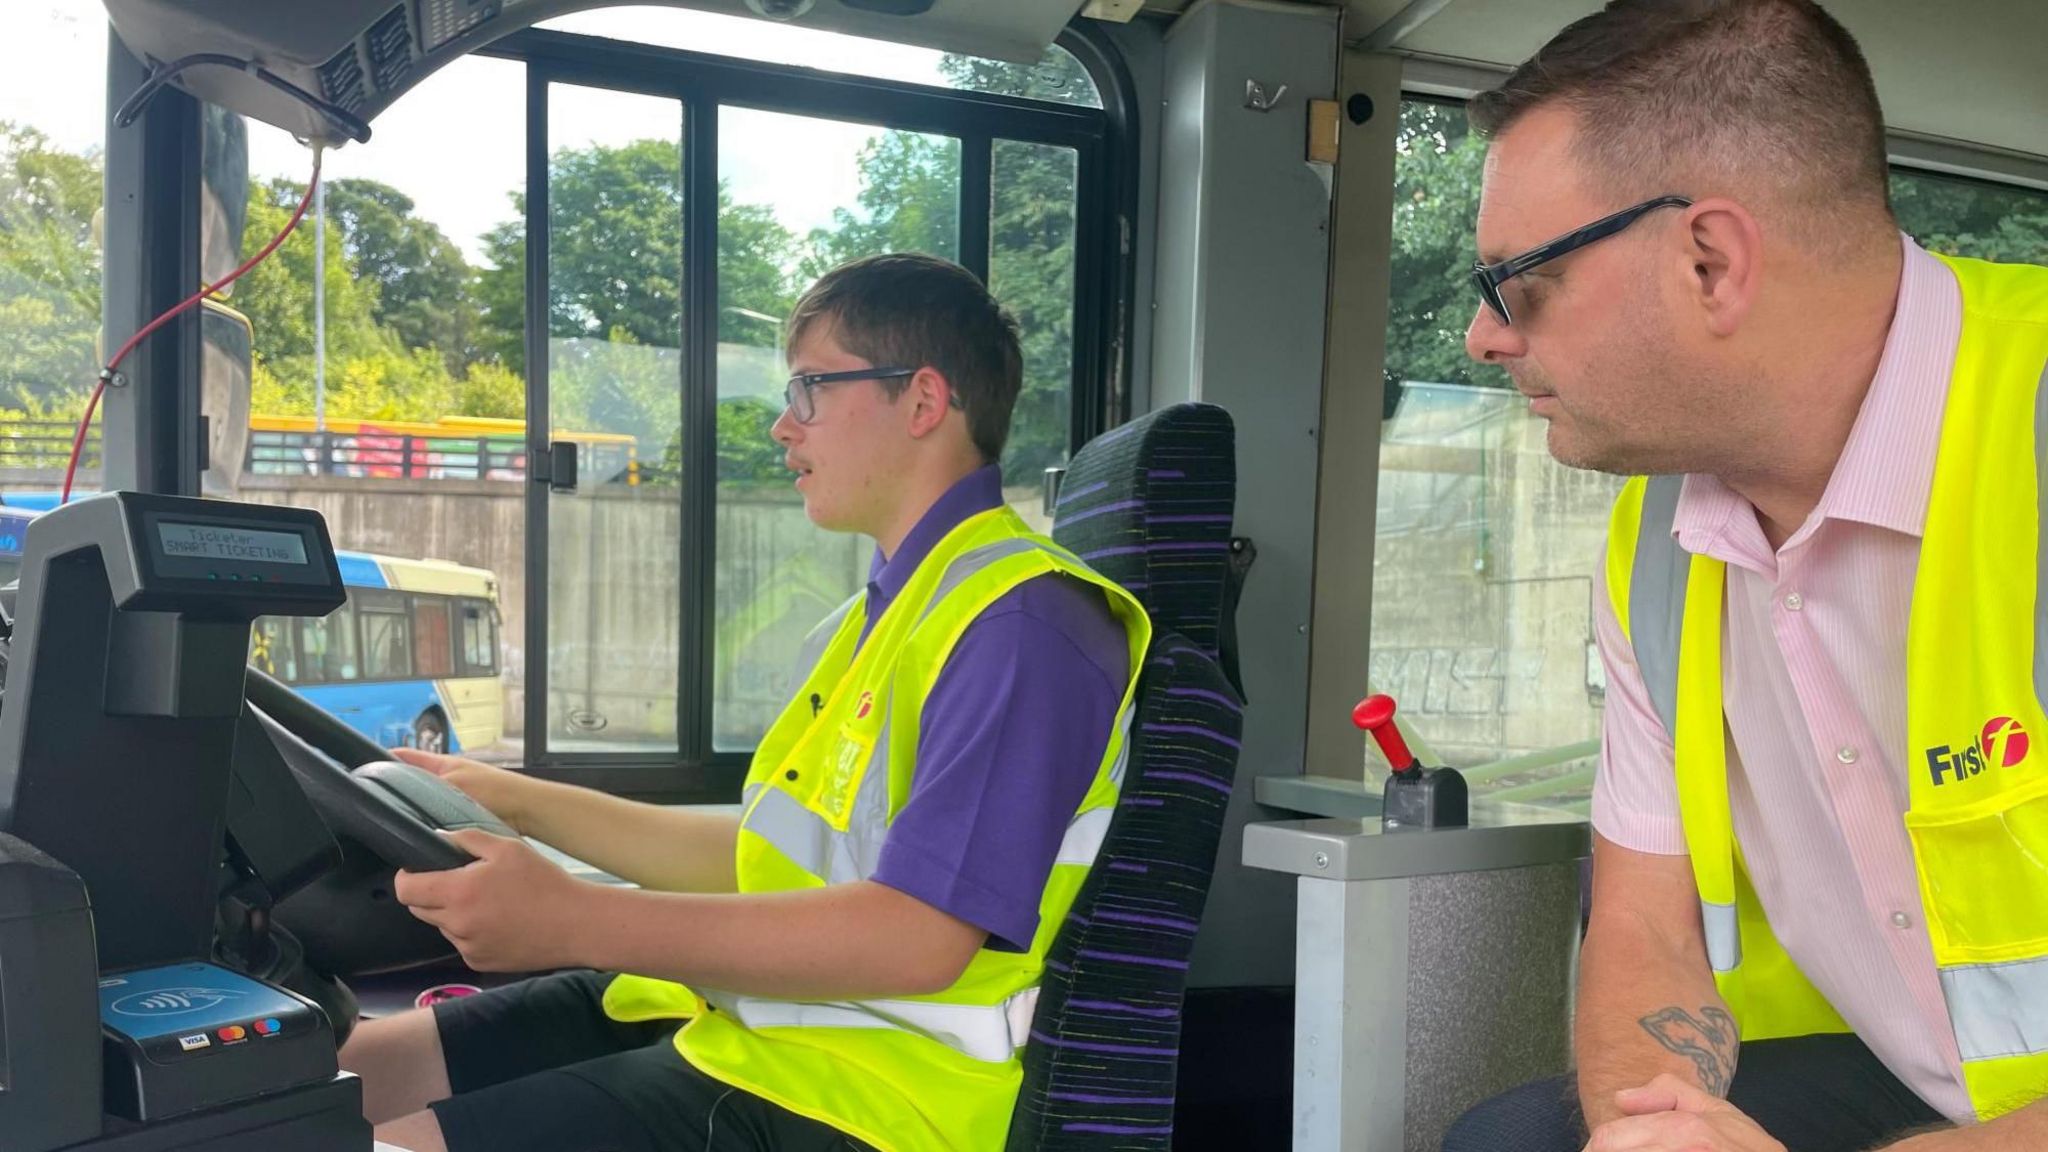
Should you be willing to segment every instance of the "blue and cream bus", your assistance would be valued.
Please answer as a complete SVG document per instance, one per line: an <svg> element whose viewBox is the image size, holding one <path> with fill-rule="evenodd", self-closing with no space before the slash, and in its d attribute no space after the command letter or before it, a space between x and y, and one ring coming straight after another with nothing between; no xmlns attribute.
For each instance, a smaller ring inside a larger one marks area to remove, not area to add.
<svg viewBox="0 0 2048 1152"><path fill-rule="evenodd" d="M357 552L339 552L338 558L349 601L325 618L262 617L252 629L250 662L384 746L414 746L430 751L472 751L497 742L503 736L503 691L499 677L497 580L492 572L442 561L404 559Z"/></svg>
<svg viewBox="0 0 2048 1152"><path fill-rule="evenodd" d="M493 572L443 561L408 559L346 551L337 553L349 601L326 618L262 617L252 628L250 662L384 746L411 746L433 751L474 751L503 739L503 689L500 681L498 580ZM8 493L0 507L0 584L17 577L28 523L55 502L49 493Z"/></svg>

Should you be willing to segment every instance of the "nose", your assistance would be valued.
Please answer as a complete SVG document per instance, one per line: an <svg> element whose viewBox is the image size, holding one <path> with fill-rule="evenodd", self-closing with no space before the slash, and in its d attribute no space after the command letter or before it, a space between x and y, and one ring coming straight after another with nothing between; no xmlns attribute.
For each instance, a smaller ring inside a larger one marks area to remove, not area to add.
<svg viewBox="0 0 2048 1152"><path fill-rule="evenodd" d="M786 448L795 443L799 436L800 425L789 408L785 407L771 426L770 433L772 440Z"/></svg>
<svg viewBox="0 0 2048 1152"><path fill-rule="evenodd" d="M1526 343L1520 332L1511 326L1503 324L1490 308L1482 303L1476 306L1475 314L1465 333L1465 347L1470 358L1481 363L1497 364L1504 360L1520 357L1526 353Z"/></svg>

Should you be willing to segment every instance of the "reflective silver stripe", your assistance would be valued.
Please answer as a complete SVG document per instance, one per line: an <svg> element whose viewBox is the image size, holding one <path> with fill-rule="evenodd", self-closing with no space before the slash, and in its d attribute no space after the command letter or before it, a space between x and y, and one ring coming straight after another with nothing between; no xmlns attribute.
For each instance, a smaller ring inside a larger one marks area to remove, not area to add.
<svg viewBox="0 0 2048 1152"><path fill-rule="evenodd" d="M760 802L746 811L743 827L766 840L791 861L827 883L843 883L866 879L876 870L888 823L888 777L885 758L891 729L886 719L872 748L854 800L847 831L843 833L788 792L755 784L749 790L761 790Z"/></svg>
<svg viewBox="0 0 2048 1152"><path fill-rule="evenodd" d="M1958 966L1940 971L1940 978L1962 1060L1969 1061L2031 1055L2048 1051L2048 957L1997 964Z"/></svg>
<svg viewBox="0 0 2048 1152"><path fill-rule="evenodd" d="M1715 972L1728 972L1734 970L1741 962L1742 955L1738 916L1735 904L1720 904L1701 900L1703 929L1710 965Z"/></svg>
<svg viewBox="0 0 2048 1152"><path fill-rule="evenodd" d="M810 874L833 883L844 882L860 878L851 838L835 830L819 815L788 793L771 788L762 793L758 802L748 811L744 825L746 830L764 838L783 855Z"/></svg>
<svg viewBox="0 0 2048 1152"><path fill-rule="evenodd" d="M1057 854L1055 864L1090 866L1096 858L1106 837L1114 812L1113 807L1102 807L1082 813L1069 823Z"/></svg>
<svg viewBox="0 0 2048 1152"><path fill-rule="evenodd" d="M800 684L814 673L827 648L848 616L861 601L864 593L857 593L844 602L807 634L800 648L797 665Z"/></svg>
<svg viewBox="0 0 2048 1152"><path fill-rule="evenodd" d="M1120 718L1120 727L1124 734L1123 740L1119 747L1117 756L1110 766L1109 777L1111 783L1120 789L1127 772L1131 740L1129 734L1133 710L1127 708Z"/></svg>
<svg viewBox="0 0 2048 1152"><path fill-rule="evenodd" d="M752 803L754 797L765 788L765 784L757 783L746 784L743 788L742 797L742 810Z"/></svg>
<svg viewBox="0 0 2048 1152"><path fill-rule="evenodd" d="M1049 551L1040 543L1030 538L1010 537L963 553L951 562L936 588L920 619L920 623L955 590L969 579L1002 560L1034 551Z"/></svg>
<svg viewBox="0 0 2048 1152"><path fill-rule="evenodd" d="M1114 815L1114 804L1079 814L1069 823L1056 857L1056 864L1092 866L1105 840ZM1130 745L1129 731L1135 707L1127 707L1118 717L1118 728L1123 737L1109 773L1110 781L1120 789L1127 770Z"/></svg>
<svg viewBox="0 0 2048 1152"><path fill-rule="evenodd" d="M1629 615L1632 647L1651 702L1669 734L1675 738L1680 642L1690 558L1671 535L1683 476L1671 475L1648 478L1644 495L1629 590Z"/></svg>
<svg viewBox="0 0 2048 1152"><path fill-rule="evenodd" d="M2048 366L2044 366L2043 373L2037 385L2035 430L2037 514L2037 570L2035 616L2034 679L2037 700L2048 701L2048 599L2039 592L2048 585L2048 551L2048 497L2042 496L2044 480L2048 480Z"/></svg>
<svg viewBox="0 0 2048 1152"><path fill-rule="evenodd" d="M979 1061L1008 1062L1027 1041L1040 990L1035 985L992 1007L899 1000L816 1002L781 1001L712 991L701 992L705 999L749 1029L779 1027L887 1029L925 1036Z"/></svg>

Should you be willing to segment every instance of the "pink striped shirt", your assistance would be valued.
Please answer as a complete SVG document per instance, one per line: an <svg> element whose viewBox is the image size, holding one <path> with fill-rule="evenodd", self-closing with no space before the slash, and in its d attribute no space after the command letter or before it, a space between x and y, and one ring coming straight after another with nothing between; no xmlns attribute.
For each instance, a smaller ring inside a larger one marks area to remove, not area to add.
<svg viewBox="0 0 2048 1152"><path fill-rule="evenodd" d="M1944 403L1961 325L1960 291L1950 269L1908 239L1895 314L1877 372L1820 502L1797 532L1773 553L1749 504L1710 475L1685 478L1673 530L1684 549L1726 561L1723 670L1734 830L1774 932L1803 971L1882 1061L1928 1104L1960 1123L1973 1118L1922 915L1912 852L1901 821L1907 805L1905 660L1908 616ZM1684 854L1670 738L1654 710L1605 594L1595 595L1596 635L1608 679L1601 763L1593 794L1592 821L1600 834L1629 849L1658 854Z"/></svg>

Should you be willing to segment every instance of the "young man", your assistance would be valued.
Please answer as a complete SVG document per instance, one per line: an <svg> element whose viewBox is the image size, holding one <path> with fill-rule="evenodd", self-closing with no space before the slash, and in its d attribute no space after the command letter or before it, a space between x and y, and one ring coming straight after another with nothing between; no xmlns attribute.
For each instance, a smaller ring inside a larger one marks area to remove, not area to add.
<svg viewBox="0 0 2048 1152"><path fill-rule="evenodd" d="M577 882L521 842L466 832L453 837L479 860L455 872L400 876L396 895L481 970L580 969L360 1026L342 1053L344 1066L364 1076L366 1107L381 1139L419 1152L728 1149L999 1149L1006 1135L1043 959L1093 858L1118 788L1135 679L1151 629L1136 600L1027 528L1002 502L999 460L1022 375L1015 324L969 272L929 256L889 255L843 265L810 288L789 320L787 409L773 427L811 519L825 529L871 535L878 545L866 588L815 632L803 659L804 683L758 747L738 818L643 805L449 757L402 753L459 786L524 833L639 885L630 889Z"/></svg>
<svg viewBox="0 0 2048 1152"><path fill-rule="evenodd" d="M1490 140L1478 225L1480 305L1466 337L1474 358L1503 366L1549 424L1549 448L1562 463L1634 476L1617 508L1595 597L1597 634L1610 688L1593 806L1595 887L1577 1005L1577 1081L1538 1084L1483 1105L1450 1133L1447 1150L1992 1150L2048 1147L2048 891L2040 662L2037 402L2048 357L2048 269L1936 258L1900 234L1889 209L1885 133L1870 73L1849 34L1810 0L1620 0L1565 30L1471 110Z"/></svg>

